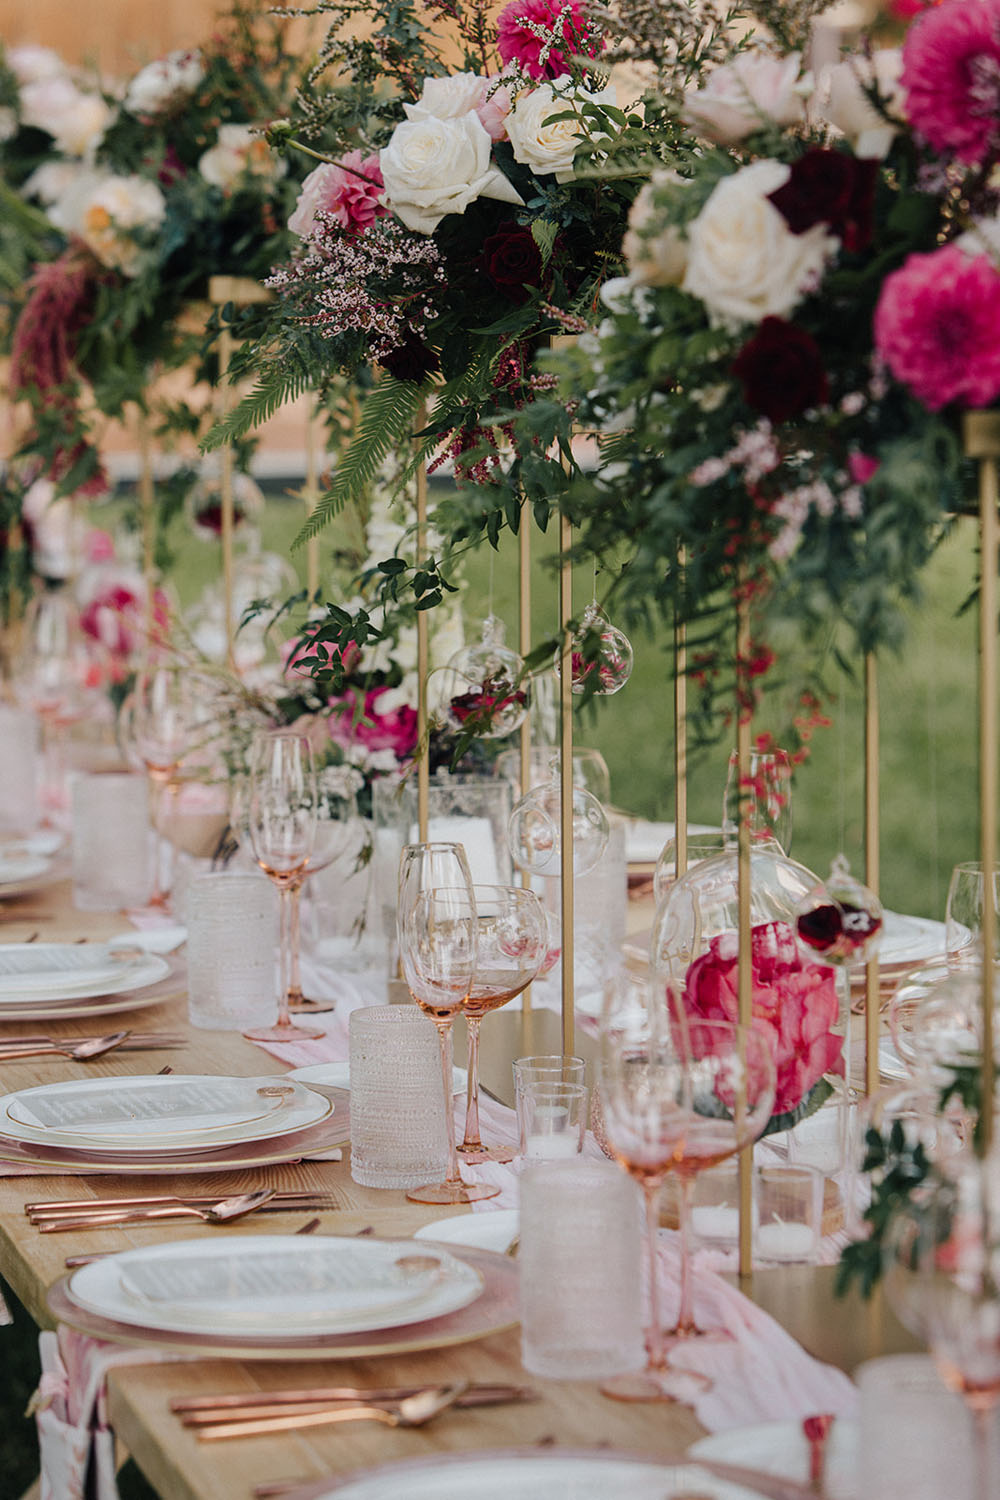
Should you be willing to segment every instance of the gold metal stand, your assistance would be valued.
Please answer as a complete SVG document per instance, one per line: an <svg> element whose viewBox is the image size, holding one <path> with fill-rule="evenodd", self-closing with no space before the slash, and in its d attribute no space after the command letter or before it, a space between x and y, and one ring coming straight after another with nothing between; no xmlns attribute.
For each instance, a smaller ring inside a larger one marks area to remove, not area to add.
<svg viewBox="0 0 1000 1500"><path fill-rule="evenodd" d="M139 455L138 491L139 495L143 577L145 586L143 661L148 662L153 647L155 624L155 589L156 579L155 556L156 526L155 493L152 452L152 437L148 413L141 406L138 410L137 431Z"/></svg>
<svg viewBox="0 0 1000 1500"><path fill-rule="evenodd" d="M674 874L676 879L686 872L688 859L687 714L687 685L686 625L679 619L679 610L675 615L673 638L674 666L674 711L675 733L674 760L675 783L674 802L675 834L675 861ZM683 564L683 555L678 556L679 571Z"/></svg>
<svg viewBox="0 0 1000 1500"><path fill-rule="evenodd" d="M519 654L525 659L531 650L532 633L531 610L531 522L529 506L525 500L522 504L518 539L519 555ZM522 723L519 732L520 789L523 797L531 788L531 716L529 712ZM534 1055L534 1029L530 984L522 993L521 1045L525 1056ZM530 872L522 871L521 883L524 888L531 888Z"/></svg>
<svg viewBox="0 0 1000 1500"><path fill-rule="evenodd" d="M878 895L880 878L880 811L878 674L876 658L870 652L865 659L865 729L864 752L865 780L865 880L869 888ZM876 953L866 964L865 1018L865 1093L870 1095L877 1091L879 1084L878 1049L880 1017L879 974L879 961Z"/></svg>
<svg viewBox="0 0 1000 1500"><path fill-rule="evenodd" d="M418 842L426 842L428 837L429 809L429 751L427 702L429 667L429 641L428 610L417 610L418 742L417 791L418 825ZM428 486L426 464L420 463L416 473L417 563L425 561L427 549ZM422 405L417 414L415 431L420 431L426 424L426 410Z"/></svg>
<svg viewBox="0 0 1000 1500"><path fill-rule="evenodd" d="M997 945L996 916L991 895L996 867L997 843L997 770L998 746L997 661L997 613L998 519L1000 440L1000 412L973 412L965 414L963 430L966 454L979 462L979 515L981 563L980 597L979 784L980 800L980 852L984 886L982 913L982 1063L979 1152L985 1156L991 1150L994 1128L994 1050L993 995Z"/></svg>
<svg viewBox="0 0 1000 1500"><path fill-rule="evenodd" d="M563 515L560 521L560 544L564 559L560 571L559 601L560 605L560 773L561 917L562 1030L564 1055L572 1055L575 1049L574 932L573 749L572 684L572 568L567 556L572 540L571 522Z"/></svg>
<svg viewBox="0 0 1000 1500"><path fill-rule="evenodd" d="M309 513L314 510L319 497L320 420L318 406L314 406L308 415L305 433L305 480L302 497ZM311 601L317 595L319 587L320 548L318 535L311 535L306 544L306 574L307 590Z"/></svg>
<svg viewBox="0 0 1000 1500"><path fill-rule="evenodd" d="M745 666L750 654L750 629L749 606L742 576L738 584L737 627L737 751L739 796L737 857L738 881L738 1016L740 1026L749 1027L752 1021L752 975L750 826L743 804L743 791L750 773L751 719L749 703L744 699L749 686L745 678ZM752 1274L752 1191L753 1147L751 1143L738 1154L739 1202L738 1270L741 1278Z"/></svg>

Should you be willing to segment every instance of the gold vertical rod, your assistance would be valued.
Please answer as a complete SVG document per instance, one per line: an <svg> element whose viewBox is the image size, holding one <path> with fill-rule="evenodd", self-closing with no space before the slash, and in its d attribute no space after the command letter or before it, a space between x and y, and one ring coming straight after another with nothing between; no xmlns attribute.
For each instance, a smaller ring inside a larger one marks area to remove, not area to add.
<svg viewBox="0 0 1000 1500"><path fill-rule="evenodd" d="M674 760L675 787L674 796L675 841L675 879L686 872L688 861L687 707L687 666L686 627L676 609L673 636L674 670L674 709L675 731ZM678 555L678 573L682 574L684 559L682 550Z"/></svg>
<svg viewBox="0 0 1000 1500"><path fill-rule="evenodd" d="M996 865L998 723L997 718L997 622L998 488L997 457L991 456L980 459L981 596L980 601L980 835L984 893L982 906L983 1044L979 1148L982 1155L987 1156L992 1145L994 1121L993 1032L993 982L997 947L996 916L993 895Z"/></svg>
<svg viewBox="0 0 1000 1500"><path fill-rule="evenodd" d="M880 790L879 757L880 733L877 659L872 652L865 656L864 802L865 808L865 880L869 888L878 895L880 881ZM880 1015L879 992L879 961L876 953L866 964L865 1019L865 1094L874 1094L879 1086L878 1050ZM850 1060L848 1060L848 1077L850 1077Z"/></svg>
<svg viewBox="0 0 1000 1500"><path fill-rule="evenodd" d="M749 1027L752 1021L751 900L750 826L746 813L744 792L750 773L751 731L751 712L745 668L750 654L750 623L748 594L742 576L738 584L736 653L737 657L737 752L739 796L737 862L738 888L738 1015L740 1026ZM738 1272L742 1278L752 1273L752 1189L753 1147L751 1143L739 1153L739 1199Z"/></svg>
<svg viewBox="0 0 1000 1500"><path fill-rule="evenodd" d="M429 643L428 610L417 610L418 737L417 792L418 842L426 842L428 837L429 811L429 758L428 711ZM428 481L426 465L420 461L416 471L417 558L419 563L425 560L427 547ZM426 425L426 410L422 405L417 415L417 431Z"/></svg>
<svg viewBox="0 0 1000 1500"><path fill-rule="evenodd" d="M571 522L563 515L560 522L560 544L563 560L560 570L559 592L560 630L560 787L562 1032L564 1054L571 1055L575 1050L574 934L573 751L572 688L572 570L568 555L572 540Z"/></svg>
<svg viewBox="0 0 1000 1500"><path fill-rule="evenodd" d="M519 638L518 651L525 659L531 650L532 638L531 601L531 551L530 508L525 500L521 506L518 545L519 612L518 617ZM531 787L531 757L532 727L530 712L520 727L519 736L521 796L527 795ZM522 1046L524 1055L529 1056L534 1053L531 990L530 984L522 993ZM525 888L531 888L530 872L522 871L521 882Z"/></svg>
<svg viewBox="0 0 1000 1500"><path fill-rule="evenodd" d="M305 437L305 485L304 498L309 514L315 509L319 496L319 416L318 407L314 405L310 409L307 419ZM319 587L320 548L318 536L314 535L307 540L306 560L307 590L311 600L316 597Z"/></svg>
<svg viewBox="0 0 1000 1500"><path fill-rule="evenodd" d="M143 576L145 590L143 659L148 661L153 647L155 623L155 546L156 526L154 481L150 424L148 413L139 407L137 426L139 458L138 490L139 494Z"/></svg>
<svg viewBox="0 0 1000 1500"><path fill-rule="evenodd" d="M220 537L222 556L224 615L227 663L230 668L235 667L234 574L233 550L234 514L233 491L233 450L227 442L220 450L220 486L221 518ZM219 373L222 414L226 414L230 406L228 378L233 349L233 339L228 324L224 324L220 333L218 347Z"/></svg>

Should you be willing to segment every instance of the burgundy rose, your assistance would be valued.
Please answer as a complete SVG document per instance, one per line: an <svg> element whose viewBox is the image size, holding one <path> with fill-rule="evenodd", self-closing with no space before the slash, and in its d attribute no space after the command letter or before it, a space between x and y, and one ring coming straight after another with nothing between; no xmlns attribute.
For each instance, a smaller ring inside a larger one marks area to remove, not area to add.
<svg viewBox="0 0 1000 1500"><path fill-rule="evenodd" d="M852 252L863 250L870 243L873 230L874 191L878 168L877 160L860 159L834 149L812 148L792 164L788 181L768 197L779 210L794 234L802 233L818 223L826 223L841 240L845 249Z"/></svg>
<svg viewBox="0 0 1000 1500"><path fill-rule="evenodd" d="M412 331L408 331L403 342L390 352L381 357L380 362L389 374L399 380L420 384L431 374L436 373L441 366L436 354Z"/></svg>
<svg viewBox="0 0 1000 1500"><path fill-rule="evenodd" d="M808 332L780 318L769 316L763 319L755 336L743 346L731 367L741 382L747 405L777 424L825 401L828 393L828 383L818 345Z"/></svg>
<svg viewBox="0 0 1000 1500"><path fill-rule="evenodd" d="M529 288L539 286L542 272L542 256L530 230L513 222L506 222L484 241L481 266L495 287L506 294L511 301L519 304L528 300Z"/></svg>

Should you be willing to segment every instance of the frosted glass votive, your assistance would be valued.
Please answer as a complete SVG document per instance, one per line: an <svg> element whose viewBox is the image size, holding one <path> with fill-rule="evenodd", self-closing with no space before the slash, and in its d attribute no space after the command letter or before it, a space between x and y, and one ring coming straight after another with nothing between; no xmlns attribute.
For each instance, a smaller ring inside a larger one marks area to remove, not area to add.
<svg viewBox="0 0 1000 1500"><path fill-rule="evenodd" d="M544 1078L526 1080L516 1094L516 1109L519 1133L519 1148L521 1156L528 1159L573 1157L581 1152L586 1128L588 1091L582 1083L549 1082Z"/></svg>
<svg viewBox="0 0 1000 1500"><path fill-rule="evenodd" d="M151 892L153 870L147 777L143 774L109 772L74 775L71 786L73 902L81 910L118 910L146 905Z"/></svg>
<svg viewBox="0 0 1000 1500"><path fill-rule="evenodd" d="M533 1162L520 1176L520 1242L521 1362L528 1372L556 1379L599 1379L642 1367L644 1360L641 1301L639 1192L633 1180L609 1162L574 1159L570 1161Z"/></svg>
<svg viewBox="0 0 1000 1500"><path fill-rule="evenodd" d="M379 1188L410 1188L443 1179L448 1167L447 1135L440 1045L437 1030L432 1020L412 1004L361 1007L350 1014L351 1176L360 1185Z"/></svg>
<svg viewBox="0 0 1000 1500"><path fill-rule="evenodd" d="M40 728L36 715L28 710L0 703L0 834L26 834L34 831L39 819L38 789Z"/></svg>
<svg viewBox="0 0 1000 1500"><path fill-rule="evenodd" d="M760 1166L755 1170L753 1182L755 1216L753 1234L753 1251L756 1259L775 1262L812 1262L816 1260L820 1246L824 1190L823 1174L811 1166L783 1165Z"/></svg>
<svg viewBox="0 0 1000 1500"><path fill-rule="evenodd" d="M550 1054L525 1056L515 1060L512 1066L515 1097L527 1081L540 1081L584 1084L586 1067L584 1059L574 1055Z"/></svg>
<svg viewBox="0 0 1000 1500"><path fill-rule="evenodd" d="M187 946L189 999L189 1018L194 1026L206 1029L239 1031L272 1023L276 1014L278 901L276 889L265 875L251 872L205 872L197 874L186 888L184 903L188 933Z"/></svg>

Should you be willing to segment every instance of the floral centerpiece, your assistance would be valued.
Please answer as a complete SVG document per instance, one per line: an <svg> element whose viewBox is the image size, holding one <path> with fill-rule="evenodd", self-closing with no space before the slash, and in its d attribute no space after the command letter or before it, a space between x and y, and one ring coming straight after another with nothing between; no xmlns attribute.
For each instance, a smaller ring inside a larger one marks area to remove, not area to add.
<svg viewBox="0 0 1000 1500"><path fill-rule="evenodd" d="M281 25L257 22L239 4L204 45L154 61L118 88L70 69L49 48L13 48L0 61L0 168L5 202L34 212L36 262L21 291L11 287L11 390L29 406L18 455L26 463L29 480L41 471L65 492L99 493L106 486L98 446L102 424L133 402L148 408L153 377L195 359L205 343L204 316L185 328L183 311L206 293L210 275L262 276L287 242L286 217L296 189L287 164L267 146L260 129L290 106L289 63L283 54ZM155 415L160 434L197 432L201 418L189 403L163 400Z"/></svg>

